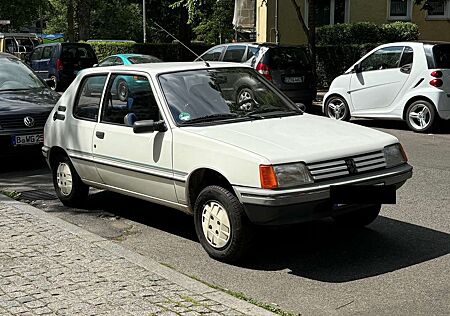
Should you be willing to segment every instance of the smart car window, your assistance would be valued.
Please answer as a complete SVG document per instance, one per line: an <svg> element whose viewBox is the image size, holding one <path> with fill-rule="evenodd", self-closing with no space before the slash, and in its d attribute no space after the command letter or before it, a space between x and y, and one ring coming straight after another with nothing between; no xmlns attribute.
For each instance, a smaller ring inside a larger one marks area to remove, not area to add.
<svg viewBox="0 0 450 316"><path fill-rule="evenodd" d="M160 117L159 114L159 109L151 87L147 77L138 75L114 74L110 79L108 86L102 115L101 122L127 126L132 126L134 121L145 120L151 120L158 121Z"/></svg>
<svg viewBox="0 0 450 316"><path fill-rule="evenodd" d="M107 75L96 75L84 78L80 86L74 107L73 112L74 117L79 119L93 121L97 121L103 89L106 81Z"/></svg>
<svg viewBox="0 0 450 316"><path fill-rule="evenodd" d="M258 75L253 69L241 68L226 68L222 69L199 70L165 74L158 77L171 113L176 123L180 125L192 124L201 121L216 122L232 122L250 119L263 119L276 116L293 115L299 114L298 109L279 94Z"/></svg>
<svg viewBox="0 0 450 316"><path fill-rule="evenodd" d="M203 55L201 56L203 60L208 61L219 61L219 59L224 49L224 47L222 46L220 47L214 48L209 51Z"/></svg>
<svg viewBox="0 0 450 316"><path fill-rule="evenodd" d="M440 68L449 69L450 67L450 45L437 45L433 47L433 53L435 61L435 66L436 68Z"/></svg>
<svg viewBox="0 0 450 316"><path fill-rule="evenodd" d="M366 71L383 70L388 69L399 68L400 60L404 47L402 46L397 46L393 47L388 47L377 50L361 62L362 71Z"/></svg>
<svg viewBox="0 0 450 316"><path fill-rule="evenodd" d="M228 62L242 62L243 57L246 50L246 46L242 45L230 45L232 46L228 46L224 56L223 61Z"/></svg>
<svg viewBox="0 0 450 316"><path fill-rule="evenodd" d="M412 65L413 63L413 49L410 47L405 47L401 58L399 67L402 67L406 65Z"/></svg>

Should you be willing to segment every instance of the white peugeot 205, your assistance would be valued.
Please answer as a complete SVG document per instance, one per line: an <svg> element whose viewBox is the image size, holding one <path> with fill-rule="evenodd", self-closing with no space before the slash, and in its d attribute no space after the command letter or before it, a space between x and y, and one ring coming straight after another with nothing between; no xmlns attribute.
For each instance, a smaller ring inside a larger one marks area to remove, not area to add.
<svg viewBox="0 0 450 316"><path fill-rule="evenodd" d="M382 203L395 203L396 190L412 175L412 169L400 144L395 137L372 129L304 113L268 81L250 67L231 63L203 63L195 62L92 68L80 73L58 102L46 123L43 152L52 171L55 191L65 205L81 205L91 187L114 191L193 214L196 232L201 243L210 256L225 261L236 261L245 254L252 241L254 225L280 225L330 217L340 223L352 226L368 225L378 216ZM252 97L242 100L239 96L242 89L252 90ZM159 209L149 204L149 211Z"/></svg>
<svg viewBox="0 0 450 316"><path fill-rule="evenodd" d="M324 97L323 110L326 116L339 120L348 120L352 117L405 120L411 130L418 132L430 132L439 120L450 120L450 43L428 42L405 42L387 44L377 47L359 60L344 73L333 81L328 92Z"/></svg>

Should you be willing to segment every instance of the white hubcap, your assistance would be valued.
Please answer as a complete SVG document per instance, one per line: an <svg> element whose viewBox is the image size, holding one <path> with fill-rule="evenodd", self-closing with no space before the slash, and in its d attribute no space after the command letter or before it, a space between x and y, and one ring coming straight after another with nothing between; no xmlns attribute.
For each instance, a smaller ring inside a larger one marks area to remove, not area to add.
<svg viewBox="0 0 450 316"><path fill-rule="evenodd" d="M68 164L64 163L61 163L58 165L56 178L58 187L61 193L65 196L71 195L70 194L72 190L72 177L70 168Z"/></svg>
<svg viewBox="0 0 450 316"><path fill-rule="evenodd" d="M202 213L202 226L204 235L206 239L211 246L215 248L221 248L225 246L228 242L230 238L231 232L231 227L227 213L223 206L218 203L219 202L211 201L204 206Z"/></svg>
<svg viewBox="0 0 450 316"><path fill-rule="evenodd" d="M431 114L429 109L426 105L420 104L416 104L411 110L409 113L409 121L410 123L415 129L420 130L425 129L430 124L431 118Z"/></svg>
<svg viewBox="0 0 450 316"><path fill-rule="evenodd" d="M328 109L329 115L328 116L337 120L341 120L345 117L346 113L346 111L345 104L339 99L335 99L331 101L328 106L329 110Z"/></svg>

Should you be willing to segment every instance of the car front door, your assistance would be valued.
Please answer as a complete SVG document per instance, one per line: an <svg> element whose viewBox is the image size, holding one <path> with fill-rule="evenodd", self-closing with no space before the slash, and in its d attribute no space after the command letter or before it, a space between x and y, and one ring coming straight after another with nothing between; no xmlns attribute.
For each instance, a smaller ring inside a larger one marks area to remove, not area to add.
<svg viewBox="0 0 450 316"><path fill-rule="evenodd" d="M40 76L43 78L48 78L49 76L50 61L53 54L54 46L44 46L43 49L41 59L38 61L39 65L38 67L40 72Z"/></svg>
<svg viewBox="0 0 450 316"><path fill-rule="evenodd" d="M31 67L36 73L39 77L44 78L41 73L40 64L39 62L41 58L43 49L42 47L38 47L40 48L36 48L33 52L30 59L31 65Z"/></svg>
<svg viewBox="0 0 450 316"><path fill-rule="evenodd" d="M133 73L116 73L111 75L105 94L100 122L95 128L93 150L98 172L106 185L113 189L125 190L139 196L153 197L161 201L177 202L174 184L172 166L172 135L170 129L164 132L134 133L132 125L134 121L150 120L159 121L162 117L149 80L145 75Z"/></svg>
<svg viewBox="0 0 450 316"><path fill-rule="evenodd" d="M349 91L354 111L377 110L388 107L392 104L408 79L411 71L412 63L412 49L408 47L400 46L393 46L379 49L370 55L359 63L359 70L357 66L351 77L350 87ZM400 64L401 61L406 59L411 58L410 66Z"/></svg>

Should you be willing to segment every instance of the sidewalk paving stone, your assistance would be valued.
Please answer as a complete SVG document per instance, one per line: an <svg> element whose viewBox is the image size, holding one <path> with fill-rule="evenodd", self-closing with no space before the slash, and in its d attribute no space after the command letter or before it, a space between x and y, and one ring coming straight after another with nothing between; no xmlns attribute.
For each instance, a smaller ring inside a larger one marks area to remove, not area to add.
<svg viewBox="0 0 450 316"><path fill-rule="evenodd" d="M235 315L275 315L268 311L207 286L158 263L93 234L24 203L0 195L0 315L164 315L216 315L220 316Z"/></svg>

